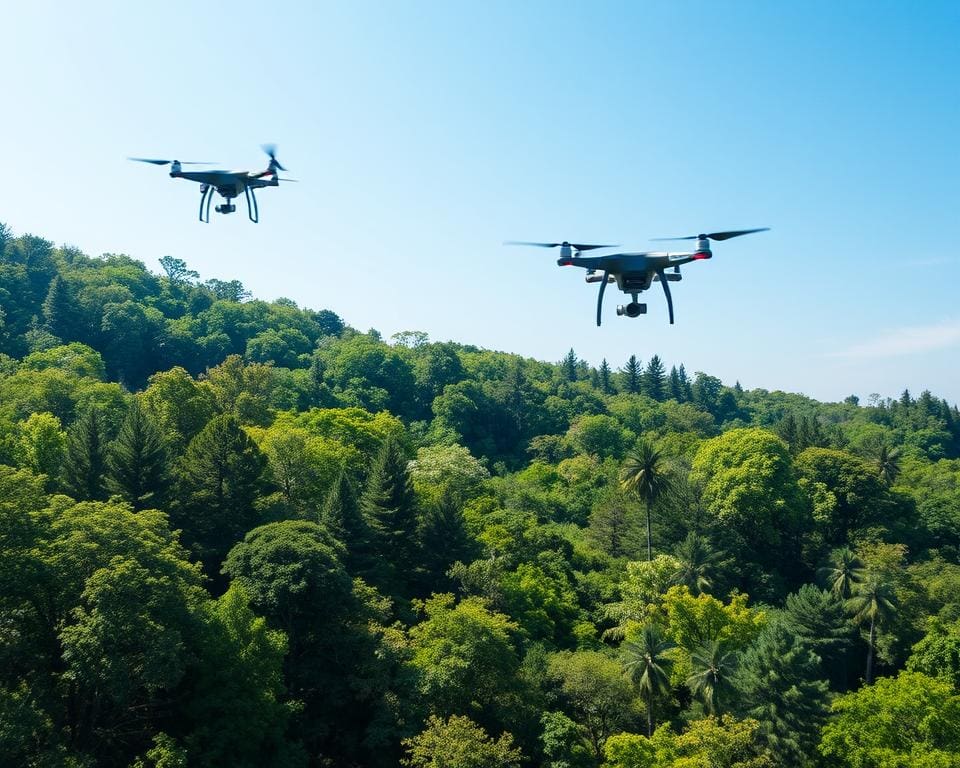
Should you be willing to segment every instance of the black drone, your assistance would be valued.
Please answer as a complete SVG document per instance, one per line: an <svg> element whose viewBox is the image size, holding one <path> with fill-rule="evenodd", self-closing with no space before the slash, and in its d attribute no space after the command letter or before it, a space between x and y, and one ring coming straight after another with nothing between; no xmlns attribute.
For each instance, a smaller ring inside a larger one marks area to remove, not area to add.
<svg viewBox="0 0 960 768"><path fill-rule="evenodd" d="M577 266L587 269L586 283L600 283L596 319L597 325L601 325L601 314L604 291L608 283L616 282L621 291L631 296L631 302L617 307L617 316L636 317L647 312L646 304L638 303L638 294L649 288L654 280L662 283L668 306L670 324L674 324L674 314L669 282L681 281L680 266L689 262L709 259L713 256L709 240L720 241L756 232L767 231L768 227L755 229L719 232L674 238L657 238L661 240L697 240L696 247L693 252L651 252L619 253L590 257L581 257L580 252L597 249L617 247L612 245L578 244L565 241L560 243L545 243L518 241L507 241L505 245L527 245L548 248L560 247L559 266Z"/></svg>
<svg viewBox="0 0 960 768"><path fill-rule="evenodd" d="M276 147L272 145L262 145L262 149L271 158L268 167L262 171L229 171L219 170L181 171L182 165L209 165L213 163L193 162L140 158L128 158L132 160L157 165L171 165L169 176L173 178L181 178L201 183L201 196L199 218L201 222L209 223L210 206L214 191L225 199L225 203L215 206L215 211L222 214L228 214L236 211L236 206L231 201L241 194L245 194L249 219L256 224L259 219L258 206L254 190L259 188L279 186L279 181L297 181L292 179L280 179L276 171L287 171L276 159Z"/></svg>

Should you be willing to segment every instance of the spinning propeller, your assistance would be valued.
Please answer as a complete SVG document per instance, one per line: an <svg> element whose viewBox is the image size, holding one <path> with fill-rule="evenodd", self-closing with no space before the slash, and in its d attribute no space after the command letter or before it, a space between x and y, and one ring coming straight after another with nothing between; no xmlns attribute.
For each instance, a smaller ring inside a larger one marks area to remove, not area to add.
<svg viewBox="0 0 960 768"><path fill-rule="evenodd" d="M147 163L161 166L179 162L180 165L212 165L216 164L215 162L193 161L193 162L173 160L152 159L132 157L128 157L129 160Z"/></svg>
<svg viewBox="0 0 960 768"><path fill-rule="evenodd" d="M706 234L700 234L692 236L661 238L654 238L655 241L678 240L690 240L703 239L707 238L716 241L722 241L736 237L757 232L770 230L766 228L760 228L744 230L718 232Z"/></svg>
<svg viewBox="0 0 960 768"><path fill-rule="evenodd" d="M278 162L276 158L276 144L264 144L260 146L264 152L268 155L271 161L271 166L283 171L288 170Z"/></svg>
<svg viewBox="0 0 960 768"><path fill-rule="evenodd" d="M518 241L505 241L504 245L517 245L532 246L548 248L563 247L565 246L577 251L585 251L594 249L616 247L616 245L582 244L570 243L566 241L559 243L549 243Z"/></svg>

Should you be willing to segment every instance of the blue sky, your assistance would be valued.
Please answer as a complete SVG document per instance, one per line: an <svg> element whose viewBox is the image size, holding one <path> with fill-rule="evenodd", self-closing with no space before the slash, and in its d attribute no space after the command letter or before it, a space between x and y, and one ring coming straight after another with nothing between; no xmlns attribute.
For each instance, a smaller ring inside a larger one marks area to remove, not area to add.
<svg viewBox="0 0 960 768"><path fill-rule="evenodd" d="M960 70L955 59L960 3L922 2L431 3L184 3L20 3L5 12L1 144L6 153L0 216L16 233L33 232L88 252L125 252L153 266L166 253L184 259L204 277L239 278L260 298L288 297L310 307L334 309L358 329L423 330L431 336L558 361L570 347L593 364L654 355L752 387L804 392L821 400L925 390L960 402L960 251L956 231L960 216ZM614 316L618 294L608 291L603 328L594 326L595 291L579 270L558 269L552 251L502 247L503 239L610 241L634 250L654 247L648 238L761 225L772 231L716 245L714 260L688 266L674 292L678 324L669 327L661 293L647 294L649 314L634 321ZM197 223L198 188L150 166L126 162L126 155L219 161L226 168L261 167L263 141L278 142L280 159L300 183L261 192L259 226L239 214Z"/></svg>

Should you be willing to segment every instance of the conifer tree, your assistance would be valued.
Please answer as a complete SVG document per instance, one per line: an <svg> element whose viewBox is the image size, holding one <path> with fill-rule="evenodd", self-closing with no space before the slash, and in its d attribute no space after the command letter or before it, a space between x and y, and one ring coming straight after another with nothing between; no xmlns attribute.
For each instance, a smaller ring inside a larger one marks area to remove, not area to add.
<svg viewBox="0 0 960 768"><path fill-rule="evenodd" d="M101 501L107 498L106 481L107 464L106 443L103 424L98 410L94 405L84 411L68 432L64 470L64 482L66 490L74 498L81 501Z"/></svg>
<svg viewBox="0 0 960 768"><path fill-rule="evenodd" d="M632 394L637 394L641 392L642 372L642 367L640 362L635 355L631 356L621 371L622 383L622 387L625 392Z"/></svg>
<svg viewBox="0 0 960 768"><path fill-rule="evenodd" d="M571 382L576 381L578 377L578 360L575 351L571 348L561 362L561 371L564 380Z"/></svg>
<svg viewBox="0 0 960 768"><path fill-rule="evenodd" d="M223 414L212 419L190 442L179 465L180 495L177 524L183 529L185 540L205 562L209 571L215 573L220 562L232 546L258 523L255 502L264 489L262 476L268 460L233 415Z"/></svg>
<svg viewBox="0 0 960 768"><path fill-rule="evenodd" d="M159 504L162 500L167 474L167 456L159 430L135 397L131 402L116 439L110 444L107 459L108 472L107 485L110 491L123 497L136 509L142 509Z"/></svg>
<svg viewBox="0 0 960 768"><path fill-rule="evenodd" d="M71 329L75 327L71 302L71 297L67 285L59 274L52 279L45 299L42 308L45 326L48 331L58 337L65 340L70 336Z"/></svg>
<svg viewBox="0 0 960 768"><path fill-rule="evenodd" d="M666 387L669 398L673 399L678 402L684 402L684 391L677 366L672 366L668 377Z"/></svg>
<svg viewBox="0 0 960 768"><path fill-rule="evenodd" d="M599 366L598 373L600 389L606 394L612 394L614 390L611 377L611 370L609 365L605 358L604 358Z"/></svg>
<svg viewBox="0 0 960 768"><path fill-rule="evenodd" d="M808 764L807 758L814 753L821 725L826 716L828 689L827 681L821 679L820 660L814 652L781 621L775 620L765 628L743 655L734 682L738 695L737 702L741 716L754 718L760 722L759 736L777 759L777 765L799 768Z"/></svg>
<svg viewBox="0 0 960 768"><path fill-rule="evenodd" d="M665 399L665 369L658 355L655 354L648 363L643 378L643 385L644 393L655 400L660 401Z"/></svg>
<svg viewBox="0 0 960 768"><path fill-rule="evenodd" d="M678 370L678 374L683 393L683 402L690 402L693 398L692 384L686 372L683 364L681 364Z"/></svg>
<svg viewBox="0 0 960 768"><path fill-rule="evenodd" d="M319 513L319 522L345 546L347 551L346 565L352 573L357 569L359 555L370 552L370 532L360 511L356 490L347 471L343 470L331 488Z"/></svg>
<svg viewBox="0 0 960 768"><path fill-rule="evenodd" d="M411 480L407 468L407 460L394 436L389 435L384 442L368 474L366 485L360 500L360 509L364 520L371 532L376 555L375 562L364 563L372 580L377 586L395 585L411 574L416 554L416 502Z"/></svg>

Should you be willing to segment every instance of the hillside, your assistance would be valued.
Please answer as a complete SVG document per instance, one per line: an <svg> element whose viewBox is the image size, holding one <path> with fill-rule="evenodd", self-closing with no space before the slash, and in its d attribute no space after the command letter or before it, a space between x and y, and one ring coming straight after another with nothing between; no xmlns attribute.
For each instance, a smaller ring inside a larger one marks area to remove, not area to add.
<svg viewBox="0 0 960 768"><path fill-rule="evenodd" d="M127 255L91 256L0 226L0 751L10 765L133 766L214 765L255 766L513 766L588 767L956 765L960 754L960 410L932 392L824 404L799 394L745 389L656 357L587 365L573 351L554 364L405 333L385 342L376 331L358 332L333 312L253 299L237 280L203 280L181 260L165 256L157 274Z"/></svg>

